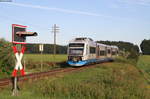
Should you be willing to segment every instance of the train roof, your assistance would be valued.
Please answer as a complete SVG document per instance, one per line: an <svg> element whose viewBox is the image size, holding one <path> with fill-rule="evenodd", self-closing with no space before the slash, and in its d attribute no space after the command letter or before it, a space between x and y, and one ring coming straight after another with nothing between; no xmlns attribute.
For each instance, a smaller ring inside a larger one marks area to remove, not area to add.
<svg viewBox="0 0 150 99"><path fill-rule="evenodd" d="M120 49L116 46L112 45L108 45L100 43L98 43L94 42L91 38L83 37L77 37L79 38L75 38L70 41L70 43L81 43L88 42L94 45L96 44L100 46L111 48L113 48Z"/></svg>
<svg viewBox="0 0 150 99"><path fill-rule="evenodd" d="M107 45L101 43L97 43L97 45L106 47Z"/></svg>
<svg viewBox="0 0 150 99"><path fill-rule="evenodd" d="M95 42L90 38L85 37L81 37L79 38L75 38L70 41L71 42L82 42L80 43L85 42Z"/></svg>
<svg viewBox="0 0 150 99"><path fill-rule="evenodd" d="M108 45L100 43L97 43L97 45L105 47L115 48L119 49L118 48L117 46Z"/></svg>
<svg viewBox="0 0 150 99"><path fill-rule="evenodd" d="M93 39L85 37L77 37L79 38L75 38L70 41L93 41Z"/></svg>
<svg viewBox="0 0 150 99"><path fill-rule="evenodd" d="M93 39L85 37L81 37L79 38L75 38L76 41L86 40L93 41Z"/></svg>
<svg viewBox="0 0 150 99"><path fill-rule="evenodd" d="M118 50L118 47L116 46L110 46L113 48L117 48Z"/></svg>

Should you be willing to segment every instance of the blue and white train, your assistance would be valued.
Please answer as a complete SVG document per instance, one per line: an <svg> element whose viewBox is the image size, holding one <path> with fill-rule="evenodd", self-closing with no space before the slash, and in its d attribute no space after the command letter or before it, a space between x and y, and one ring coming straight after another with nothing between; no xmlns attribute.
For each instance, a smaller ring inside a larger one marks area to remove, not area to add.
<svg viewBox="0 0 150 99"><path fill-rule="evenodd" d="M93 63L98 63L108 61L112 61L118 54L118 47L116 46L111 46L99 43L94 42L91 38L76 38L74 39L69 42L68 49L68 59L67 63L72 66L82 66L87 65Z"/></svg>

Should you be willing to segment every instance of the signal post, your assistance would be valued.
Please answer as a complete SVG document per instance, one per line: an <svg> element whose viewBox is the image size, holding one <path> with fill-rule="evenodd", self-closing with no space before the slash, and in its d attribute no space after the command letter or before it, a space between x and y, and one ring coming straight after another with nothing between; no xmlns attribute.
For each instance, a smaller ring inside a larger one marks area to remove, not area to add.
<svg viewBox="0 0 150 99"><path fill-rule="evenodd" d="M26 37L29 36L37 36L37 33L35 32L27 32L26 30L27 26L20 25L16 24L12 24L12 38L13 48L12 46L16 59L16 64L14 69L12 73L13 81L13 91L12 95L15 96L19 95L18 94L18 90L19 88L17 84L18 79L16 78L19 76L17 76L19 69L22 77L23 75L24 77L25 73L24 68L21 62L26 48L25 46L26 42L24 41L26 41Z"/></svg>

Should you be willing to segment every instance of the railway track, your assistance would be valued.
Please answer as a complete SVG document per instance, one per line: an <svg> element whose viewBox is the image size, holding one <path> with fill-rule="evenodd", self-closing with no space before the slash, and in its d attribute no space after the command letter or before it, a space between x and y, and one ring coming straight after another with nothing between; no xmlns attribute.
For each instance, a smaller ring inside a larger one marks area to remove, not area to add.
<svg viewBox="0 0 150 99"><path fill-rule="evenodd" d="M71 67L73 68L63 68L52 70L45 72L34 73L25 75L26 76L18 76L18 82L21 83L25 81L32 80L42 79L44 77L52 76L56 75L60 73L70 72L77 71L88 68L92 68L96 66L94 65L88 65L90 66L86 66L75 68ZM0 79L0 88L2 88L9 85L12 85L13 78L3 78L5 79Z"/></svg>

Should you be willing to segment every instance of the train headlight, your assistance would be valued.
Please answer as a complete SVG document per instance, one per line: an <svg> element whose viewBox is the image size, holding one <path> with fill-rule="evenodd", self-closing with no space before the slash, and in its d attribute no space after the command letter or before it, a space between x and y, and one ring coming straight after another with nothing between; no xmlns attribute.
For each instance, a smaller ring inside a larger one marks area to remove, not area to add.
<svg viewBox="0 0 150 99"><path fill-rule="evenodd" d="M77 60L77 58L75 56L72 60L76 62Z"/></svg>

